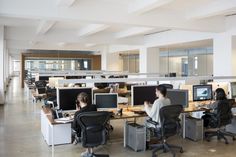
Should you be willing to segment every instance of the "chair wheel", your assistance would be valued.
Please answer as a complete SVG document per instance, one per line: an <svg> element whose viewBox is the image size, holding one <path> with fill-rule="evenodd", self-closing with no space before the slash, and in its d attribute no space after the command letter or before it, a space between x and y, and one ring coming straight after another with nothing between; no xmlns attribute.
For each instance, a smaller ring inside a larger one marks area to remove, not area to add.
<svg viewBox="0 0 236 157"><path fill-rule="evenodd" d="M156 154L152 154L152 157L157 157Z"/></svg>
<svg viewBox="0 0 236 157"><path fill-rule="evenodd" d="M225 144L229 144L226 140Z"/></svg>
<svg viewBox="0 0 236 157"><path fill-rule="evenodd" d="M180 153L183 153L184 152L182 148L180 149Z"/></svg>

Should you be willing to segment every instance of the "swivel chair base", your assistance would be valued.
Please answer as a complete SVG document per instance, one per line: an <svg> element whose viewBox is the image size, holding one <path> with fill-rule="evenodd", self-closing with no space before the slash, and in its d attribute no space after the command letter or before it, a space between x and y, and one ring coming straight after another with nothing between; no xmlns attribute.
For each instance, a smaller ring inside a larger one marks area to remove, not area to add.
<svg viewBox="0 0 236 157"><path fill-rule="evenodd" d="M213 131L205 132L205 136L207 141L210 142L210 139L215 136L216 136L218 140L223 139L224 139L225 143L225 144L229 144L228 139L227 140L226 136L232 137L232 140L235 141L236 139L234 134L224 131L220 130L216 130L218 131Z"/></svg>
<svg viewBox="0 0 236 157"><path fill-rule="evenodd" d="M177 156L176 155L174 151L171 149L175 148L173 149L179 149L180 153L183 153L183 148L180 146L178 146L166 143L167 142L164 142L161 144L152 145L149 147L153 148L152 155L152 157L157 157L157 154L156 154L159 150L163 150L164 153L169 152L173 155L173 157Z"/></svg>

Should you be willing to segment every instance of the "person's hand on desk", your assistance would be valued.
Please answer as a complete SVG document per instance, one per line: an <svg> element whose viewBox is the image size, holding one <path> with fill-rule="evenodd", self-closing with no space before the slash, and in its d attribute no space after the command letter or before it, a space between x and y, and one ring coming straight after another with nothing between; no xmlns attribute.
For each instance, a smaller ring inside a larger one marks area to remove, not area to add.
<svg viewBox="0 0 236 157"><path fill-rule="evenodd" d="M145 108L146 107L151 107L151 106L150 102L146 101L144 103Z"/></svg>

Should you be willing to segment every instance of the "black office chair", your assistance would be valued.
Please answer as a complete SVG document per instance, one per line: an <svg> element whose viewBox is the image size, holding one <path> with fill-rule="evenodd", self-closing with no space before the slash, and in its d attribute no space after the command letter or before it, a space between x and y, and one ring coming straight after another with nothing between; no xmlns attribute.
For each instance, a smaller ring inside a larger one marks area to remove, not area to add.
<svg viewBox="0 0 236 157"><path fill-rule="evenodd" d="M171 84L161 84L161 85L166 87L168 89L173 89L173 85Z"/></svg>
<svg viewBox="0 0 236 157"><path fill-rule="evenodd" d="M223 139L225 140L225 144L228 144L228 140L227 140L226 136L232 137L233 140L235 140L235 138L234 134L230 133L225 131L225 126L232 123L231 122L231 121L233 117L231 110L232 106L232 102L229 100L222 100L218 102L217 113L205 113L210 116L209 125L210 128L214 128L218 130L214 131L206 131L205 134L206 140L209 142L212 137L217 136L217 138L218 140Z"/></svg>
<svg viewBox="0 0 236 157"><path fill-rule="evenodd" d="M180 121L179 117L183 109L182 105L168 105L170 106L165 106L161 108L159 112L160 114L160 118L161 128L159 128L159 123L151 120L146 121L156 126L156 135L162 142L161 144L151 145L150 146L152 149L153 147L152 157L157 157L156 153L158 152L156 151L162 150L165 152L171 152L173 156L174 157L175 157L175 152L171 149L174 148L179 149L181 154L182 152L183 154L183 148L180 146L172 145L167 143L167 138L175 135L179 133L181 127L180 125Z"/></svg>
<svg viewBox="0 0 236 157"><path fill-rule="evenodd" d="M86 148L92 148L97 147L97 146L106 144L107 138L107 133L106 126L111 116L111 114L112 113L103 111L104 112L90 112L82 113L79 115L78 116L78 121L80 125L82 130L81 134L82 138L82 146ZM109 155L97 155L92 152L94 157L109 157Z"/></svg>

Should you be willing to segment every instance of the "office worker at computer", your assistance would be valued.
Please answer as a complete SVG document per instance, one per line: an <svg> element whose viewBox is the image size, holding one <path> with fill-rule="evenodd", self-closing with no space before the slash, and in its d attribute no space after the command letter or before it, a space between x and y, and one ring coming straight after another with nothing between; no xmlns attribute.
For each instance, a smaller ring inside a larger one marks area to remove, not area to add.
<svg viewBox="0 0 236 157"><path fill-rule="evenodd" d="M162 107L166 106L171 105L171 103L170 99L166 97L167 91L166 87L162 85L158 85L156 89L156 96L157 98L152 105L148 101L144 102L145 110L147 114L152 120L153 121L158 122L160 125L160 120L159 111ZM150 141L151 133L150 128L155 128L155 126L147 122L146 121L147 133L147 145L148 145Z"/></svg>
<svg viewBox="0 0 236 157"><path fill-rule="evenodd" d="M217 113L217 109L219 101L224 100L228 99L227 98L227 96L224 90L225 89L219 88L214 92L214 96L215 102L208 105L207 104L207 108L214 110L211 112L216 113ZM211 118L211 116L207 114L207 111L206 113L203 117L202 115L202 118L204 122L204 127L208 127L210 118Z"/></svg>
<svg viewBox="0 0 236 157"><path fill-rule="evenodd" d="M77 97L76 103L77 107L77 111L76 111L74 116L74 120L72 124L72 128L75 133L76 131L75 139L73 143L76 144L77 144L81 136L81 128L77 121L77 118L76 117L81 113L86 112L97 111L97 110L96 106L91 104L89 101L89 96L85 93L84 92L80 93Z"/></svg>

